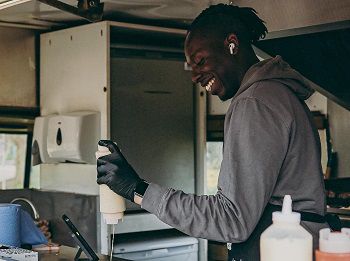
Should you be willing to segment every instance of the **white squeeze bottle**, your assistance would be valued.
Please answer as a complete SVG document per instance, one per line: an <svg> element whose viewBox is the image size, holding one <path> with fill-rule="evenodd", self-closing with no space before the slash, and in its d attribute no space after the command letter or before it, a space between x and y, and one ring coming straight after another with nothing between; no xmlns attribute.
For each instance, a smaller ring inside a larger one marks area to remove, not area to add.
<svg viewBox="0 0 350 261"><path fill-rule="evenodd" d="M300 224L300 213L292 212L292 201L290 195L285 195L283 203L282 211L273 212L272 216L273 224L266 229L261 235L260 242L260 253L261 261L312 261L313 255L313 248L312 244L313 240L312 235L303 228Z"/></svg>
<svg viewBox="0 0 350 261"><path fill-rule="evenodd" d="M103 184L99 186L100 192L100 211L106 224L117 224L119 220L123 218L125 209L126 209L125 204L125 199L114 192L106 185ZM98 150L96 153L96 159L103 156L110 154L109 148L102 146L98 146Z"/></svg>

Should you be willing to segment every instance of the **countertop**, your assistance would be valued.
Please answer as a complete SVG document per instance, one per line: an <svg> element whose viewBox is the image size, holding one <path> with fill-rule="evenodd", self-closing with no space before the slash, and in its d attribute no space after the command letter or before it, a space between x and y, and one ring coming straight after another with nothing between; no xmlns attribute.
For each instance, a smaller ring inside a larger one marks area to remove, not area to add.
<svg viewBox="0 0 350 261"><path fill-rule="evenodd" d="M70 261L74 260L74 258L78 250L79 249L75 248L64 246L60 246L60 248L59 252L39 252L39 260L42 261ZM111 259L107 256L98 254L100 255L97 256L102 260L108 261ZM113 257L112 261L126 261L126 259L124 259ZM82 259L83 257L83 253L81 257Z"/></svg>

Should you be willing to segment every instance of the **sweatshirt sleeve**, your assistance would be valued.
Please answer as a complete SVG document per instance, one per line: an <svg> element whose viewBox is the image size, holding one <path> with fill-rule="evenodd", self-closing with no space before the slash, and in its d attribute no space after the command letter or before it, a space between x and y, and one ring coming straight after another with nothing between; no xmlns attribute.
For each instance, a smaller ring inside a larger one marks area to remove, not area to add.
<svg viewBox="0 0 350 261"><path fill-rule="evenodd" d="M198 196L169 188L165 188L153 183L150 184L143 198L142 208L156 215L159 219L173 227L191 236L224 242L236 243L245 241L253 231L261 216L263 211L271 196L288 147L289 136L287 127L279 116L257 99L248 97L239 99L232 104L232 112L225 124L225 135L223 159L219 175L218 190L217 194Z"/></svg>

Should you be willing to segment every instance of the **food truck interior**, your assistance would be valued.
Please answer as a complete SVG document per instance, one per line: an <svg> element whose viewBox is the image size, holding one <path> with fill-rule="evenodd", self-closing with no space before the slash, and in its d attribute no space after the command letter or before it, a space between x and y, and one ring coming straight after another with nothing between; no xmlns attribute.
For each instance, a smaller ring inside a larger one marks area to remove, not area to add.
<svg viewBox="0 0 350 261"><path fill-rule="evenodd" d="M161 221L135 204L127 201L123 221L112 227L104 222L99 211L99 188L96 182L96 159L97 141L102 138L109 138L117 142L130 163L147 181L197 194L215 194L222 153L224 116L231 101L221 102L218 98L207 94L202 87L191 82L191 69L185 62L184 45L187 29L195 17L208 6L229 1L206 0L200 1L142 0L0 0L0 203L18 202L30 213L37 223L47 227L46 235L54 245L60 248L77 246L61 216L66 213L96 253L108 255L112 251L114 256L134 260L142 260L147 253L149 260L227 260L226 244L188 236ZM306 101L312 113L321 138L322 152L322 166L325 179L328 212L338 214L344 227L350 227L350 142L348 136L350 128L350 44L350 1L262 0L257 1L235 0L231 4L252 7L266 23L269 32L266 37L255 44L254 49L260 60L280 55L294 68L315 84L316 93Z"/></svg>

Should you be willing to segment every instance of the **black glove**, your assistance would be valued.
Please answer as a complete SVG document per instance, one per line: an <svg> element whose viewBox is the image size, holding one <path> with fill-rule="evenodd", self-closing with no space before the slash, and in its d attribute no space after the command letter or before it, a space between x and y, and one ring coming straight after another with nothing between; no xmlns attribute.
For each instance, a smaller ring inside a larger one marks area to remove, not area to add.
<svg viewBox="0 0 350 261"><path fill-rule="evenodd" d="M108 148L111 154L101 157L97 159L97 184L105 184L112 190L116 193L123 197L132 201L134 201L134 193L137 185L143 181L138 175L132 167L127 161L115 143L109 140L101 140L97 143L101 146L104 146Z"/></svg>

